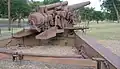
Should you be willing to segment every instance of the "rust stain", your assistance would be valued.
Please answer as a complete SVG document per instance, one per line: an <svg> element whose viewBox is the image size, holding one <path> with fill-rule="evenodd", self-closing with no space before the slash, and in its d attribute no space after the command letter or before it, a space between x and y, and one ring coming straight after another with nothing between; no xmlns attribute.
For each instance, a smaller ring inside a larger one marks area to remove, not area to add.
<svg viewBox="0 0 120 69"><path fill-rule="evenodd" d="M0 54L0 60L4 59L9 58L9 55L1 53Z"/></svg>

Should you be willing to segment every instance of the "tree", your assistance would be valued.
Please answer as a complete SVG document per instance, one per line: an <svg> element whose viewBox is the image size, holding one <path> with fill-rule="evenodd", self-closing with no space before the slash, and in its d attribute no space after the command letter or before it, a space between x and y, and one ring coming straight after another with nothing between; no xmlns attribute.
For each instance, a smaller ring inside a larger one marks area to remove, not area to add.
<svg viewBox="0 0 120 69"><path fill-rule="evenodd" d="M108 12L104 11L103 14L105 20L112 20L111 14Z"/></svg>
<svg viewBox="0 0 120 69"><path fill-rule="evenodd" d="M7 17L7 9L8 11L7 6L7 0L0 0L0 17L5 18Z"/></svg>
<svg viewBox="0 0 120 69"><path fill-rule="evenodd" d="M31 10L31 9L30 5L29 5L27 0L11 0L11 17L13 20L13 21L17 19L19 20L18 23L20 23L21 19L29 15L29 14Z"/></svg>
<svg viewBox="0 0 120 69"><path fill-rule="evenodd" d="M104 18L107 20L111 21L112 20L113 21L117 20L116 14L114 13L107 12L103 12Z"/></svg>
<svg viewBox="0 0 120 69"><path fill-rule="evenodd" d="M31 0L31 2L34 2L34 0Z"/></svg>
<svg viewBox="0 0 120 69"><path fill-rule="evenodd" d="M81 16L82 21L83 20L87 20L88 22L88 23L92 20L94 9L95 8L91 8L87 7L85 8L79 9L79 12Z"/></svg>
<svg viewBox="0 0 120 69"><path fill-rule="evenodd" d="M103 21L104 19L104 17L103 12L99 11L94 11L93 14L93 18L92 16L93 20L95 20L97 23L98 24L100 20Z"/></svg>
<svg viewBox="0 0 120 69"><path fill-rule="evenodd" d="M47 5L48 4L57 3L55 2L60 2L60 0L44 0L43 3L43 4Z"/></svg>
<svg viewBox="0 0 120 69"><path fill-rule="evenodd" d="M103 12L94 10L94 8L90 7L92 8L87 7L83 7L85 8L79 9L80 16L81 14L81 19L86 21L87 19L88 23L88 25L90 21L95 20L98 24L100 20L103 21L104 20L104 16Z"/></svg>
<svg viewBox="0 0 120 69"><path fill-rule="evenodd" d="M110 15L114 16L113 19L114 21L116 17L118 21L119 24L120 20L119 22L120 18L120 15L119 17L120 13L119 14L120 10L119 8L120 8L119 4L120 6L120 0L104 0L101 6L104 8L106 9L104 10L108 10L106 11L110 12Z"/></svg>
<svg viewBox="0 0 120 69"><path fill-rule="evenodd" d="M34 1L30 3L30 5L33 11L34 11L38 10L39 6L44 4L43 3L43 2L38 1Z"/></svg>
<svg viewBox="0 0 120 69"><path fill-rule="evenodd" d="M28 2L28 0L11 0L11 18L14 22L16 19L19 19L18 23L19 22L20 24L21 19L24 17L28 16L31 11L31 8ZM0 0L0 11L1 17L3 17L7 18L8 13L7 9L8 10L7 8L8 4L7 5L7 0Z"/></svg>

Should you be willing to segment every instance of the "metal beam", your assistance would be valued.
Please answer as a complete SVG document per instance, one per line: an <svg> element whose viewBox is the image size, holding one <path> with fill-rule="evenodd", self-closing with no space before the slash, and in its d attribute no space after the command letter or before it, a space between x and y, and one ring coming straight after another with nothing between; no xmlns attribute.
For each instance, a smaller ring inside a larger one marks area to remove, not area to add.
<svg viewBox="0 0 120 69"><path fill-rule="evenodd" d="M82 66L93 67L95 68L93 69L97 69L97 62L90 59L83 59L69 58L59 58L45 57L38 57L28 56L24 56L24 60L27 60L37 61L51 63L64 64L77 65ZM38 60L36 60L36 59L37 59Z"/></svg>
<svg viewBox="0 0 120 69"><path fill-rule="evenodd" d="M105 59L106 62L107 60L107 66L108 64L110 68L113 69L120 69L120 56L116 55L113 53L108 49L103 46L97 42L98 41L94 39L90 37L89 37L86 35L82 35L81 32L76 32L77 37L76 38L76 44L75 44L77 48L81 45L83 45L85 47L85 51L90 58L101 58Z"/></svg>

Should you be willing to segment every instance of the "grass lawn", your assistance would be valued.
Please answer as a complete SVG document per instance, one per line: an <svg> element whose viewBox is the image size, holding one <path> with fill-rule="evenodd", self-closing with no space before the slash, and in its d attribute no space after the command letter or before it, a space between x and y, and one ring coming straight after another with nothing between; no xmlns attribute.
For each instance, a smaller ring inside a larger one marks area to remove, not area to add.
<svg viewBox="0 0 120 69"><path fill-rule="evenodd" d="M98 24L95 22L91 22L89 26L91 28L87 31L87 35L97 38L99 40L120 40L120 23L116 23L106 22L101 22ZM7 30L9 29L5 28L2 28L2 32L1 30L2 34L5 34L5 32L7 36L8 34L7 33L11 34L10 33L12 32ZM3 24L8 22L8 19L0 19L0 23L2 23ZM22 29L19 28L14 28L13 31L14 34L16 32ZM27 21L27 19L24 20Z"/></svg>
<svg viewBox="0 0 120 69"><path fill-rule="evenodd" d="M120 40L120 23L113 23L103 22L105 23L100 23L98 24L94 23L90 23L89 27L91 28L87 31L87 35L89 35L98 39L99 40Z"/></svg>
<svg viewBox="0 0 120 69"><path fill-rule="evenodd" d="M13 32L12 30L10 31L9 32L7 27L1 27L0 30L1 28L0 40L3 39L7 38L12 36L12 32L13 34L21 30L23 29L21 28L13 28ZM4 19L0 18L0 24L8 24L8 19ZM13 23L11 24L17 25L19 23L16 21ZM22 24L25 23L27 23L27 19L25 19L24 23L22 20Z"/></svg>
<svg viewBox="0 0 120 69"><path fill-rule="evenodd" d="M8 28L3 28L1 29L0 40L8 38L12 36L12 32L13 34L21 30L23 29L21 28L13 28L13 32L12 30L10 31L8 31Z"/></svg>
<svg viewBox="0 0 120 69"><path fill-rule="evenodd" d="M8 24L8 19L4 19L0 18L0 24ZM24 19L24 23L27 23L28 19ZM18 20L17 20L13 23L15 24L16 23L17 25L18 21L17 23ZM20 21L23 22L23 20Z"/></svg>
<svg viewBox="0 0 120 69"><path fill-rule="evenodd" d="M12 28L9 32L8 29L9 28L2 28L1 31L1 33L15 33L21 30L23 28L13 28L13 31Z"/></svg>

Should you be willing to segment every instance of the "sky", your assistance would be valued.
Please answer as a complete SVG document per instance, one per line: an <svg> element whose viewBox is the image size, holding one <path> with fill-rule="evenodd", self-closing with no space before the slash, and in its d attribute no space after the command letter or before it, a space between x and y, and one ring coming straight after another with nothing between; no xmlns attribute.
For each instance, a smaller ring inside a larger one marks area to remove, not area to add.
<svg viewBox="0 0 120 69"><path fill-rule="evenodd" d="M100 4L101 4L100 0L65 0L63 1L68 1L69 6L70 5L82 2L89 1L91 2L91 4L87 6L90 7L94 7L96 11L97 9L98 11L101 10Z"/></svg>
<svg viewBox="0 0 120 69"><path fill-rule="evenodd" d="M87 6L89 7L94 7L96 9L94 10L100 11L101 10L100 5L102 1L100 3L100 0L62 0L64 1L68 1L69 6L70 5L83 2L88 1L92 2L91 3L91 4ZM44 1L42 0L33 0L36 1Z"/></svg>

